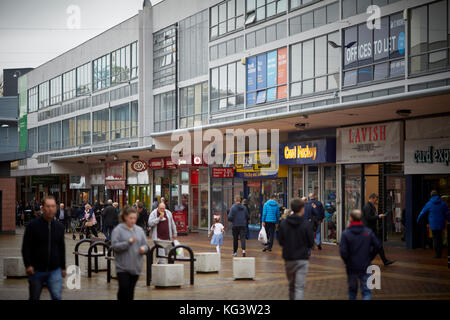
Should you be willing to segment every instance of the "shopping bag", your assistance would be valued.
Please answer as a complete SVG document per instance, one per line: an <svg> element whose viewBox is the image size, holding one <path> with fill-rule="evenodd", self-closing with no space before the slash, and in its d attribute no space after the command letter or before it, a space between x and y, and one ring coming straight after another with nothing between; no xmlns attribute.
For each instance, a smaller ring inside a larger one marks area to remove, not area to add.
<svg viewBox="0 0 450 320"><path fill-rule="evenodd" d="M179 258L184 258L184 250L183 248L179 248L177 249L176 250L176 257ZM181 243L177 240L174 240L173 242L174 246L176 246L180 244Z"/></svg>
<svg viewBox="0 0 450 320"><path fill-rule="evenodd" d="M267 239L267 234L265 228L266 227L262 227L259 233L258 237L258 241L262 243L264 245L266 244L268 240Z"/></svg>

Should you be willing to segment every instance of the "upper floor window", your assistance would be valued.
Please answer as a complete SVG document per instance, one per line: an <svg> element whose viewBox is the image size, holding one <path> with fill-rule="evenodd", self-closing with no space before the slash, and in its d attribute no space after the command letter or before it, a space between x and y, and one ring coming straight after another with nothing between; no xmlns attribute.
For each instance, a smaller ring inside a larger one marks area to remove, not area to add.
<svg viewBox="0 0 450 320"><path fill-rule="evenodd" d="M49 81L47 81L39 85L39 109L45 108L45 107L49 106L50 102L49 95Z"/></svg>
<svg viewBox="0 0 450 320"><path fill-rule="evenodd" d="M290 9L292 10L309 5L318 2L323 0L290 0Z"/></svg>
<svg viewBox="0 0 450 320"><path fill-rule="evenodd" d="M138 43L137 41L131 44L131 78L133 79L137 77L138 77L138 68L139 62Z"/></svg>
<svg viewBox="0 0 450 320"><path fill-rule="evenodd" d="M116 84L124 82L130 80L130 73L131 65L130 67L131 60L130 51L130 47L129 45L115 51L111 53L111 83Z"/></svg>
<svg viewBox="0 0 450 320"><path fill-rule="evenodd" d="M154 34L153 55L153 87L156 88L174 83L175 79L176 51L176 26L171 26Z"/></svg>
<svg viewBox="0 0 450 320"><path fill-rule="evenodd" d="M38 86L37 86L28 90L28 112L33 112L38 110Z"/></svg>
<svg viewBox="0 0 450 320"><path fill-rule="evenodd" d="M244 107L245 81L245 66L243 66L241 62L235 62L211 69L210 78L211 87L210 90L210 96L211 102L210 104L211 112L217 112L241 109Z"/></svg>
<svg viewBox="0 0 450 320"><path fill-rule="evenodd" d="M211 7L210 12L210 39L212 40L218 37L242 28L244 25L244 8L245 0L229 0L218 4L218 5Z"/></svg>
<svg viewBox="0 0 450 320"><path fill-rule="evenodd" d="M369 6L373 5L382 6L396 2L401 1L399 0L342 0L342 15L343 19L347 18L354 15L359 14L366 13Z"/></svg>
<svg viewBox="0 0 450 320"><path fill-rule="evenodd" d="M285 13L287 9L287 0L246 0L246 16L245 25L249 25L258 22L275 17L279 14Z"/></svg>
<svg viewBox="0 0 450 320"><path fill-rule="evenodd" d="M63 100L69 100L75 97L76 93L76 71L75 69L70 71L63 74Z"/></svg>
<svg viewBox="0 0 450 320"><path fill-rule="evenodd" d="M90 113L88 113L76 117L76 136L77 146L82 146L91 144L91 120Z"/></svg>
<svg viewBox="0 0 450 320"><path fill-rule="evenodd" d="M48 125L43 125L38 128L38 151L40 152L44 152L48 151L49 147L49 134Z"/></svg>
<svg viewBox="0 0 450 320"><path fill-rule="evenodd" d="M81 66L76 69L76 95L79 96L89 94L91 91L91 78L92 80L91 71L91 64L90 62Z"/></svg>
<svg viewBox="0 0 450 320"><path fill-rule="evenodd" d="M157 95L154 96L154 132L161 132L176 129L176 109L175 91L168 92Z"/></svg>
<svg viewBox="0 0 450 320"><path fill-rule="evenodd" d="M61 132L61 120L57 122L51 123L49 126L49 140L50 149L48 150L57 150L61 148L61 137L62 139Z"/></svg>
<svg viewBox="0 0 450 320"><path fill-rule="evenodd" d="M63 77L59 76L49 81L51 82L50 83L50 105L54 105L61 102L62 100L62 78Z"/></svg>
<svg viewBox="0 0 450 320"><path fill-rule="evenodd" d="M119 106L115 107L111 109L111 140L122 139L130 137L130 107L128 102Z"/></svg>
<svg viewBox="0 0 450 320"><path fill-rule="evenodd" d="M74 116L73 118L67 119L62 121L62 147L64 148L75 147L76 145L76 119Z"/></svg>
<svg viewBox="0 0 450 320"><path fill-rule="evenodd" d="M197 121L203 124L207 124L208 106L208 82L202 83L180 89L180 128L185 128L194 126Z"/></svg>
<svg viewBox="0 0 450 320"><path fill-rule="evenodd" d="M93 113L93 143L96 143L105 142L109 140L109 131L110 133L109 126L109 108L94 112Z"/></svg>
<svg viewBox="0 0 450 320"><path fill-rule="evenodd" d="M298 16L294 17L289 20L289 34L292 35L310 30L339 20L339 3L335 2L326 6L321 7Z"/></svg>
<svg viewBox="0 0 450 320"><path fill-rule="evenodd" d="M93 61L93 91L97 91L106 88L110 86L111 75L111 71L110 56L109 54L101 57Z"/></svg>

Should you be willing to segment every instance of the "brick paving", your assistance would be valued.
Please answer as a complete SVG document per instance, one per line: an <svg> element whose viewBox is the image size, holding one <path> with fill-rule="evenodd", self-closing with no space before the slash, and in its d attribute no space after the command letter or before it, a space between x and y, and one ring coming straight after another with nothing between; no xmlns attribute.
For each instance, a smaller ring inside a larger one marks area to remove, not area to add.
<svg viewBox="0 0 450 320"><path fill-rule="evenodd" d="M186 285L180 288L156 289L152 286L146 287L145 275L141 276L136 288L135 299L218 299L222 300L233 299L256 299L275 300L288 298L287 283L284 271L284 263L281 257L281 249L276 243L272 252L268 253L261 252L262 246L255 240L248 241L247 255L256 257L256 280L243 280L233 281L232 276L232 238L226 235L222 252L222 264L220 273L204 274L196 274L194 286L189 285L189 267L186 263L185 274ZM381 290L373 290L373 299L450 299L450 271L447 267L447 259L434 259L432 250L385 247L388 258L398 260L394 265L383 267L378 257L373 263L381 266ZM333 300L338 299L347 299L347 293L345 269L338 253L338 247L334 245L323 245L323 251L313 250L305 290L305 299ZM63 293L63 299L116 299L117 281L113 279L110 284L106 283L106 272L99 272L90 279L82 275L80 290L70 290L65 287ZM26 278L18 279L4 279L3 274L3 263L0 263L0 299L28 299L28 288ZM16 235L0 235L0 260L7 256L19 256L24 229L19 229ZM215 251L205 234L191 234L185 237L179 237L180 242L191 246L195 252ZM73 249L75 242L68 233L66 238L67 266L74 263ZM49 299L48 291L43 289L42 299ZM446 249L443 256L447 256Z"/></svg>

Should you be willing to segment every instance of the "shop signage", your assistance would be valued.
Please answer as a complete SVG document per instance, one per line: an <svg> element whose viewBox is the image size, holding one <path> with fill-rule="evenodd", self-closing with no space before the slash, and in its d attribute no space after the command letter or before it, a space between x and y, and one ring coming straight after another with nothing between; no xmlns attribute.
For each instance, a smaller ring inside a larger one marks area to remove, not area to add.
<svg viewBox="0 0 450 320"><path fill-rule="evenodd" d="M133 171L138 172L142 172L148 169L148 164L144 161L140 160L136 160L132 162L131 163L130 167Z"/></svg>
<svg viewBox="0 0 450 320"><path fill-rule="evenodd" d="M146 162L139 160L137 160L142 162L144 164L136 164L135 161L131 162L128 163L127 178L127 184L130 185L148 185L150 180L149 177L149 171L147 170L148 166L147 162ZM141 170L143 171L136 171L136 169Z"/></svg>
<svg viewBox="0 0 450 320"><path fill-rule="evenodd" d="M86 189L89 187L86 182L86 177L84 176L76 175L72 175L69 177L70 181L69 188L72 189Z"/></svg>
<svg viewBox="0 0 450 320"><path fill-rule="evenodd" d="M271 178L278 177L278 159L276 158L276 154L266 150L267 153L270 154L270 162L266 164L260 161L260 151L252 151L246 152L234 153L235 159L234 164L235 162L235 176L242 178L257 178L264 177Z"/></svg>
<svg viewBox="0 0 450 320"><path fill-rule="evenodd" d="M110 162L106 164L106 169L105 180L114 181L121 180L125 180L126 178L126 171L125 162Z"/></svg>
<svg viewBox="0 0 450 320"><path fill-rule="evenodd" d="M32 176L31 179L30 183L31 185L35 185L39 184L48 185L59 184L59 176Z"/></svg>
<svg viewBox="0 0 450 320"><path fill-rule="evenodd" d="M168 157L164 158L164 168L170 169L177 168L177 164L173 162L171 157Z"/></svg>
<svg viewBox="0 0 450 320"><path fill-rule="evenodd" d="M366 163L389 162L398 162L403 160L402 154L403 142L403 127L402 122L390 122L386 123L357 126L337 129L337 138L336 163L344 164L347 163Z"/></svg>
<svg viewBox="0 0 450 320"><path fill-rule="evenodd" d="M202 157L204 157L201 155L192 155L191 160L191 164L188 164L186 159L182 158L179 158L178 161L178 166L183 167L193 167L206 166L207 168L208 164L207 163L203 161Z"/></svg>
<svg viewBox="0 0 450 320"><path fill-rule="evenodd" d="M326 162L335 163L336 143L335 139L320 139L318 140L281 144L280 147L280 164L292 165L303 164L325 163Z"/></svg>
<svg viewBox="0 0 450 320"><path fill-rule="evenodd" d="M183 210L177 210L179 211L175 211L172 213L173 219L175 223L178 235L183 234L187 234L187 223L188 225L187 218L187 211Z"/></svg>
<svg viewBox="0 0 450 320"><path fill-rule="evenodd" d="M162 158L154 158L150 160L149 164L151 169L163 169L164 167L164 159Z"/></svg>
<svg viewBox="0 0 450 320"><path fill-rule="evenodd" d="M405 140L405 161L404 166L405 174L450 174L450 138L444 138L442 139L410 140Z"/></svg>
<svg viewBox="0 0 450 320"><path fill-rule="evenodd" d="M222 168L212 168L212 177L215 178L233 178L234 176L234 168L230 167L226 167Z"/></svg>

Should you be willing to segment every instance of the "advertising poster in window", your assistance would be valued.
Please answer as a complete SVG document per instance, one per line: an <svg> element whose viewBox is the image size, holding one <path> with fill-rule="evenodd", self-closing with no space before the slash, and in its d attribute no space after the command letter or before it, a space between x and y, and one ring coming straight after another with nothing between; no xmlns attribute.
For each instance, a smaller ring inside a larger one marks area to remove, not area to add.
<svg viewBox="0 0 450 320"><path fill-rule="evenodd" d="M272 51L267 54L267 87L269 88L267 91L267 100L268 102L277 100L277 91L276 87L277 83L277 51Z"/></svg>
<svg viewBox="0 0 450 320"><path fill-rule="evenodd" d="M267 57L266 53L261 55L257 56L257 88L258 90L267 88Z"/></svg>
<svg viewBox="0 0 450 320"><path fill-rule="evenodd" d="M257 58L256 57L252 57L247 59L247 91L255 91L256 89L256 62ZM247 103L248 105L252 105L256 103L256 92L250 92L248 93L247 94Z"/></svg>
<svg viewBox="0 0 450 320"><path fill-rule="evenodd" d="M287 49L286 47L284 48L278 49L277 68L277 81L278 85L287 83ZM280 86L282 87L278 87L277 99L283 99L287 98L287 93L286 86Z"/></svg>

